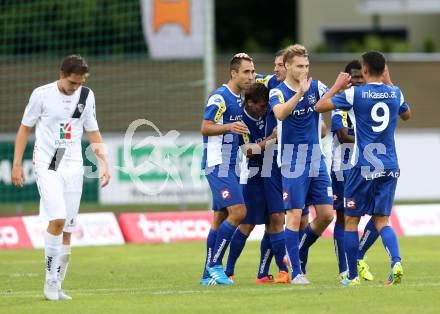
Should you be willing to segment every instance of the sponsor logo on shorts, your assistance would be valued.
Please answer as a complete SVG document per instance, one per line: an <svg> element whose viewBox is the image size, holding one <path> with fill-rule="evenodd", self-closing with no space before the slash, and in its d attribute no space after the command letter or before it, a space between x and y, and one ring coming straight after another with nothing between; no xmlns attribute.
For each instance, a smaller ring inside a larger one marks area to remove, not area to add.
<svg viewBox="0 0 440 314"><path fill-rule="evenodd" d="M288 201L289 196L288 192L284 191L283 194L283 201L286 201L284 202Z"/></svg>
<svg viewBox="0 0 440 314"><path fill-rule="evenodd" d="M354 198L346 198L345 201L345 207L351 209L356 209L357 207L356 202Z"/></svg>
<svg viewBox="0 0 440 314"><path fill-rule="evenodd" d="M335 194L333 194L333 201L335 202L339 200L339 195Z"/></svg>
<svg viewBox="0 0 440 314"><path fill-rule="evenodd" d="M400 170L396 170L398 171L388 171L376 172L365 176L365 180L368 181L383 177L388 177L399 178L400 176Z"/></svg>
<svg viewBox="0 0 440 314"><path fill-rule="evenodd" d="M333 197L333 191L332 187L327 187L327 191L328 197Z"/></svg>
<svg viewBox="0 0 440 314"><path fill-rule="evenodd" d="M220 191L221 195L221 197L224 199L222 200L227 200L231 198L231 193L228 189L224 189Z"/></svg>

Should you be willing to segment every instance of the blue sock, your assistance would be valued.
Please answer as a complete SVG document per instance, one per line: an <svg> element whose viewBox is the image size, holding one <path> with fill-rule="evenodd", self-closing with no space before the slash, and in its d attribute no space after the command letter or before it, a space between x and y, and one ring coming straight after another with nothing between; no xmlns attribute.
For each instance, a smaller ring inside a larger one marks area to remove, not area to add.
<svg viewBox="0 0 440 314"><path fill-rule="evenodd" d="M241 229L237 228L233 235L231 239L229 252L226 265L225 273L228 277L229 276L233 275L237 259L238 259L246 243L248 236L244 235L240 230Z"/></svg>
<svg viewBox="0 0 440 314"><path fill-rule="evenodd" d="M292 268L292 278L294 278L299 274L301 274L299 255L299 244L298 231L293 231L287 228L285 230L285 242L286 248Z"/></svg>
<svg viewBox="0 0 440 314"><path fill-rule="evenodd" d="M358 256L358 260L364 259L365 254L371 246L372 246L379 236L379 234L375 226L372 218L370 218L370 219L366 226L365 225L364 233L360 240L359 247Z"/></svg>
<svg viewBox="0 0 440 314"><path fill-rule="evenodd" d="M383 244L391 259L391 267L393 267L395 263L400 262L401 260L398 243L397 237L395 232L391 226L386 226L381 230L380 234Z"/></svg>
<svg viewBox="0 0 440 314"><path fill-rule="evenodd" d="M208 278L210 277L206 267L209 262L211 258L215 243L217 234L217 232L212 229L210 229L206 242L207 246L206 256L202 278Z"/></svg>
<svg viewBox="0 0 440 314"><path fill-rule="evenodd" d="M337 258L338 262L339 272L340 274L346 271L347 271L347 263L345 255L344 240L344 230L343 226L339 224L335 224L333 236L334 240L335 251Z"/></svg>
<svg viewBox="0 0 440 314"><path fill-rule="evenodd" d="M299 256L300 260L301 270L305 275L306 272L306 268L308 257L309 248L314 244L319 237L320 235L313 231L310 225L311 224L308 224L304 231L304 235L300 238L299 239L300 242L299 247Z"/></svg>
<svg viewBox="0 0 440 314"><path fill-rule="evenodd" d="M231 225L226 219L220 226L217 232L216 243L215 241L214 249L212 253L212 257L208 267L212 267L216 265L222 265L222 260L230 241L233 234L237 227Z"/></svg>
<svg viewBox="0 0 440 314"><path fill-rule="evenodd" d="M345 231L344 234L344 243L345 251L348 267L349 272L348 279L353 279L358 276L357 265L357 255L359 244L359 236L357 231Z"/></svg>
<svg viewBox="0 0 440 314"><path fill-rule="evenodd" d="M285 235L283 231L279 233L273 234L269 234L270 239L276 263L280 271L283 271L288 272L288 267L284 264L283 260L286 253L285 239Z"/></svg>
<svg viewBox="0 0 440 314"><path fill-rule="evenodd" d="M273 257L273 251L271 243L269 236L269 234L265 232L265 233L261 241L260 248L260 260L257 277L262 278L269 275L269 272L271 261Z"/></svg>

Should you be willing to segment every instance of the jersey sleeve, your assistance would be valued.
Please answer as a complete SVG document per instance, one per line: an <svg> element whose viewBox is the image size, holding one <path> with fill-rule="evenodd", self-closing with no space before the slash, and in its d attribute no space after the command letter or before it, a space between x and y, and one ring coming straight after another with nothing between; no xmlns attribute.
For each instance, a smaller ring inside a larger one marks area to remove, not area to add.
<svg viewBox="0 0 440 314"><path fill-rule="evenodd" d="M331 131L334 132L335 132L344 128L348 128L348 114L346 111L342 111L342 110L337 109L332 112L331 125Z"/></svg>
<svg viewBox="0 0 440 314"><path fill-rule="evenodd" d="M321 97L330 89L327 86L320 81L318 80L317 84L318 88L319 98L323 98Z"/></svg>
<svg viewBox="0 0 440 314"><path fill-rule="evenodd" d="M209 98L205 108L204 116L204 120L208 120L212 121L216 123L221 123L223 114L226 110L226 104L224 98L219 94L214 94Z"/></svg>
<svg viewBox="0 0 440 314"><path fill-rule="evenodd" d="M274 106L285 103L283 93L277 88L274 89L270 90L269 97L269 106L270 110L272 110Z"/></svg>
<svg viewBox="0 0 440 314"><path fill-rule="evenodd" d="M84 129L89 132L96 131L100 130L99 129L96 117L96 110L94 93L91 90L88 96L86 104L85 109L83 114L85 115L84 124Z"/></svg>
<svg viewBox="0 0 440 314"><path fill-rule="evenodd" d="M267 87L269 87L269 82L273 76L274 75L268 75L256 74L255 81L257 83L261 83L265 85Z"/></svg>
<svg viewBox="0 0 440 314"><path fill-rule="evenodd" d="M25 110L21 123L26 126L29 127L34 127L37 121L40 117L42 115L43 105L42 107L42 102L37 91L35 90L34 90L31 95L28 103Z"/></svg>
<svg viewBox="0 0 440 314"><path fill-rule="evenodd" d="M409 110L409 105L405 100L402 92L400 90L400 100L399 115Z"/></svg>
<svg viewBox="0 0 440 314"><path fill-rule="evenodd" d="M269 90L277 87L281 82L279 81L278 80L276 76L274 75L272 75L269 80L268 82L268 86L267 86Z"/></svg>
<svg viewBox="0 0 440 314"><path fill-rule="evenodd" d="M353 106L354 92L354 88L352 87L343 92L337 95L336 95L331 98L334 105L335 105L336 109L338 109L346 111L350 110Z"/></svg>
<svg viewBox="0 0 440 314"><path fill-rule="evenodd" d="M239 146L242 146L243 144L247 144L251 141L250 140L249 134L245 134L247 133L240 135L239 138Z"/></svg>

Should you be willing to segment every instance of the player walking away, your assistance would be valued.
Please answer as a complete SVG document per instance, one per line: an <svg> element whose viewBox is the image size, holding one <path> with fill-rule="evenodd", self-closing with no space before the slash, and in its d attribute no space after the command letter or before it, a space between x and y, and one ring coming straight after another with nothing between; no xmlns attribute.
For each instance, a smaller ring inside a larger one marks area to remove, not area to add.
<svg viewBox="0 0 440 314"><path fill-rule="evenodd" d="M261 171L263 164L263 152L266 146L269 141L276 142L276 131L267 138L265 136L265 120L268 104L269 92L265 85L261 83L254 83L245 93L245 98L242 116L242 120L249 129L249 134L243 134L240 138L240 145L245 155L241 165L240 182L242 186L244 199L247 210L246 216L235 232L231 240L230 248L225 273L232 280L236 262L240 255L244 247L248 237L256 225L261 224L266 224L268 220L267 200L265 195L263 179L261 176ZM272 282L273 278L269 276L270 258L272 258L272 247L268 236L264 235L261 244L261 250L260 262L256 282L261 283ZM284 240L281 249L281 257L284 253Z"/></svg>
<svg viewBox="0 0 440 314"><path fill-rule="evenodd" d="M284 205L287 217L285 233L286 248L292 268L292 284L310 284L305 274L308 250L333 219L331 182L327 172L320 145L321 115L313 110L316 103L327 91L327 87L319 81L307 78L309 70L309 62L306 47L296 44L285 49L284 60L287 72L286 80L270 92L270 104L275 115L278 120L278 162L281 167ZM315 205L317 216L306 228L300 244L299 234L301 217L304 206L310 204Z"/></svg>
<svg viewBox="0 0 440 314"><path fill-rule="evenodd" d="M391 273L388 279L387 284L396 284L401 282L403 272L397 237L389 222L398 178L400 174L394 139L394 134L399 116L404 120L408 120L412 115L399 87L392 86L384 55L379 52L372 51L362 55L362 73L367 85L359 86L354 86L336 96L337 92L343 87L338 80L326 96L317 103L316 108L317 112L325 112L334 109L349 110L349 115L354 125L355 135L355 143L352 161L354 166L348 175L344 192L345 222L344 243L349 273L347 277L340 282L344 285L356 285L360 283L357 267L357 259L359 246L358 225L361 216L365 214L371 215L376 228L380 235L385 248L391 259Z"/></svg>
<svg viewBox="0 0 440 314"><path fill-rule="evenodd" d="M66 295L61 288L63 282L65 278L71 252L70 244L71 234L75 225L81 198L84 170L83 165L81 140L84 128L100 163L101 179L102 188L108 184L110 177L107 160L104 154L103 143L96 119L94 94L90 89L82 85L88 75L89 68L85 60L80 55L71 55L64 59L61 66L60 77L58 81L36 88L32 93L16 137L12 175L12 181L15 186L22 187L24 182L22 160L28 137L33 127L36 126L36 139L34 149L33 161L37 184L40 196L40 217L49 223L44 237L45 249L45 267L46 271L44 289L44 295L49 300L71 300L70 296Z"/></svg>
<svg viewBox="0 0 440 314"><path fill-rule="evenodd" d="M331 174L333 193L333 205L336 212L336 219L333 236L336 256L338 261L339 273L338 279L341 280L345 278L348 273L344 245L344 183L351 167L349 161L350 155L353 151L353 147L355 139L353 125L346 111L338 110L332 111L332 126L331 130L333 134L332 165ZM371 219L366 226L360 242L358 258L358 270L360 277L366 280L373 280L373 276L369 270L368 266L364 259L365 252L371 247L379 235L376 230L373 222ZM364 85L364 81L361 70L362 66L358 60L353 60L346 65L345 70L351 77L350 82L352 86Z"/></svg>
<svg viewBox="0 0 440 314"><path fill-rule="evenodd" d="M246 53L241 53L234 56L230 63L230 78L228 83L218 88L209 98L206 106L201 128L205 147L203 155L202 165L213 195L213 206L214 214L212 226L207 239L207 249L205 267L201 281L201 285L209 285L217 283L229 285L233 283L224 272L222 264L222 259L233 234L246 215L246 209L236 170L236 164L239 136L249 132L245 124L241 122L242 116L242 101L240 93L249 88L255 79L255 71L252 59Z"/></svg>

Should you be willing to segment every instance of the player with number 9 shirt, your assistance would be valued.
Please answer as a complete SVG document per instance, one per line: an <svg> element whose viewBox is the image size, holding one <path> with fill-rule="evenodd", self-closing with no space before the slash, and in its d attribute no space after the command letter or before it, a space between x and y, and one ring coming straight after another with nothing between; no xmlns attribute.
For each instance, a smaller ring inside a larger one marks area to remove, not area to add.
<svg viewBox="0 0 440 314"><path fill-rule="evenodd" d="M345 222L344 243L349 273L348 277L340 281L344 285L356 285L360 283L357 268L357 256L359 244L358 231L358 226L361 216L368 214L373 216L373 221L385 247L391 258L391 273L388 279L388 284L395 284L400 283L403 273L397 237L389 222L398 178L400 174L394 139L394 135L399 115L402 120L409 120L411 112L399 87L393 85L390 79L385 58L381 52L372 51L362 54L362 73L367 85L359 86L353 86L336 96L340 87L334 85L329 92L329 96L318 101L315 108L318 112L325 112L336 108L347 111L354 125L355 133L355 145L352 160L353 167L348 176L344 191L345 197Z"/></svg>

